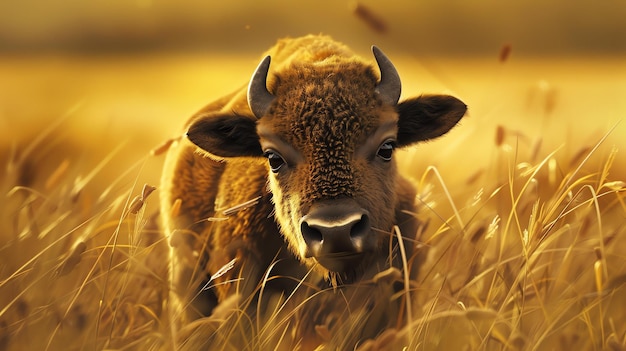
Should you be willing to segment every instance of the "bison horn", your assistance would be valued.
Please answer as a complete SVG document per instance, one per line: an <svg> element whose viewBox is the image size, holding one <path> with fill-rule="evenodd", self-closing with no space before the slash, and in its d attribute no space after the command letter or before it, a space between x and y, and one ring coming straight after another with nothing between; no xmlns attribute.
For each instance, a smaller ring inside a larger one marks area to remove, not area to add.
<svg viewBox="0 0 626 351"><path fill-rule="evenodd" d="M372 46L372 50L379 67L381 76L380 81L376 87L376 91L383 101L391 105L396 105L400 97L401 91L401 83L399 75L393 64L385 54L376 46Z"/></svg>
<svg viewBox="0 0 626 351"><path fill-rule="evenodd" d="M260 118L266 114L271 104L275 98L267 89L266 84L271 58L270 56L266 56L259 64L254 73L249 84L247 94L248 104L253 114L258 118Z"/></svg>

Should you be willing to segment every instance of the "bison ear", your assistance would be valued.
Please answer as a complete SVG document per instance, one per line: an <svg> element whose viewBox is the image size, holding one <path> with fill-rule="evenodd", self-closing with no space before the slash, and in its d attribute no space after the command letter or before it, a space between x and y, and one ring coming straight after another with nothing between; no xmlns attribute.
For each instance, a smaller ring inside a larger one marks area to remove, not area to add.
<svg viewBox="0 0 626 351"><path fill-rule="evenodd" d="M246 156L257 157L263 155L256 129L256 119L244 116L232 114L217 113L217 114L202 115L192 122L188 130L187 135L188 139L200 148L214 156L225 158L229 157Z"/></svg>
<svg viewBox="0 0 626 351"><path fill-rule="evenodd" d="M447 95L422 95L420 97L409 99L398 104L397 109L399 117L398 124L398 128L397 143L399 147L407 146L417 142L428 140L441 136L450 130L465 114L467 107L462 101L454 97Z"/></svg>

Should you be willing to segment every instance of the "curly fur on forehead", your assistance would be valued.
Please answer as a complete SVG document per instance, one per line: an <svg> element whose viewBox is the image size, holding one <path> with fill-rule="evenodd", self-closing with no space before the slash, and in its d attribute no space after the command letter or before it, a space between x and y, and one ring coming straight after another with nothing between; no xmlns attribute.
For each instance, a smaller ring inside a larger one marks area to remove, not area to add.
<svg viewBox="0 0 626 351"><path fill-rule="evenodd" d="M352 64L320 66L315 64L295 65L289 70L277 74L274 86L274 93L278 98L268 117L272 119L274 129L285 137L287 141L299 146L310 145L317 147L328 141L331 145L340 142L344 144L356 144L361 136L365 135L378 125L377 109L381 104L374 91L377 78L370 66Z"/></svg>
<svg viewBox="0 0 626 351"><path fill-rule="evenodd" d="M343 196L354 196L355 186L350 161L355 150L379 124L378 108L382 105L375 92L377 77L370 66L351 61L345 62L335 62L329 65L327 61L294 65L288 70L277 74L275 81L274 92L278 98L274 107L265 118L270 118L274 131L283 139L299 150L310 162L309 176L312 180L308 183L315 188L308 191L309 195L314 194L315 200Z"/></svg>

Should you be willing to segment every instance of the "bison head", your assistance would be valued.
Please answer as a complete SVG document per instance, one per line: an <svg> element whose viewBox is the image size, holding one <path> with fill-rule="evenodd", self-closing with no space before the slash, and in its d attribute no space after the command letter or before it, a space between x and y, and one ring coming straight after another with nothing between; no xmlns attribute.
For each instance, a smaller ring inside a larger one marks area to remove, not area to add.
<svg viewBox="0 0 626 351"><path fill-rule="evenodd" d="M452 128L466 112L466 105L454 97L443 95L420 96L398 103L401 86L398 74L390 60L377 48L372 47L380 72L380 80L371 65L357 60L331 56L316 62L295 62L275 73L268 85L269 55L260 63L249 84L247 96L251 115L232 111L207 114L197 119L189 128L188 136L191 141L211 154L220 158L243 157L266 157L269 187L275 206L276 221L287 243L301 261L325 274L350 275L371 262L372 256L383 254L396 220L397 195L397 169L393 154L395 149L440 136Z"/></svg>

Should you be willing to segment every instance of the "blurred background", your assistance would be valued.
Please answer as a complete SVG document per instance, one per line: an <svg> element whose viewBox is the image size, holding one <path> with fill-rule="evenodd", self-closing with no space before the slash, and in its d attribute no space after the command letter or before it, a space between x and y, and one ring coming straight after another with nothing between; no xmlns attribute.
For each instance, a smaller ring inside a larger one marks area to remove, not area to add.
<svg viewBox="0 0 626 351"><path fill-rule="evenodd" d="M614 127L608 138L612 144L626 145L626 126L620 122L626 115L626 4L623 0L589 1L461 1L365 0L267 1L133 0L89 1L75 0L25 0L0 2L0 162L24 149L48 130L55 130L45 144L65 152L32 152L33 162L57 164L67 157L80 157L88 169L119 146L117 173L169 137L179 135L186 119L203 105L243 85L250 76L261 54L279 38L316 33L329 34L368 58L370 44L379 45L394 61L403 79L404 97L425 93L449 93L461 97L470 107L469 117L445 139L424 146L417 151L422 168L428 164L466 169L470 174L491 162L490 150L504 141L545 155L564 145L566 154L573 155L596 142ZM471 144L472 158L466 155Z"/></svg>
<svg viewBox="0 0 626 351"><path fill-rule="evenodd" d="M431 55L488 55L502 43L513 43L517 55L625 54L626 50L625 30L626 3L618 0L597 2L581 1L507 1L485 0L478 4L455 0L441 2L429 1L394 0L383 4L378 1L337 1L327 0L288 2L278 0L250 1L238 0L226 2L195 0L180 2L161 0L143 0L86 2L79 0L58 0L53 2L38 0L27 0L18 2L4 2L0 7L0 48L5 52L69 51L86 53L188 50L199 51L257 52L266 49L276 38L322 32L331 34L339 40L350 41L356 46L367 45L374 41L411 53L427 53ZM375 28L364 26L362 11L355 10L359 5L381 21L382 26ZM372 36L370 29L375 29L380 36Z"/></svg>

